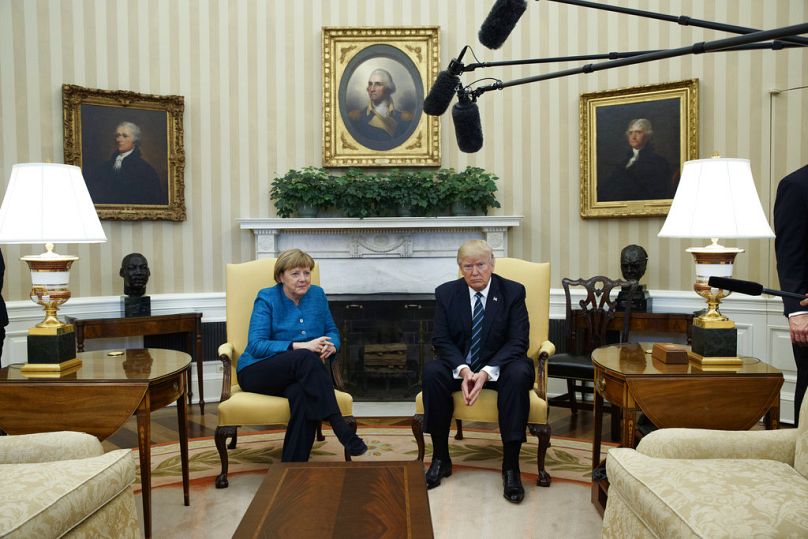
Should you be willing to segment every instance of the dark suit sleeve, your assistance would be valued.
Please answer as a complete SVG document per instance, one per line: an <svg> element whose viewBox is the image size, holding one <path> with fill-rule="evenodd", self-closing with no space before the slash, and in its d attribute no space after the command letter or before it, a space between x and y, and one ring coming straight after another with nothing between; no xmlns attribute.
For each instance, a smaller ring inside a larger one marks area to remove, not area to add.
<svg viewBox="0 0 808 539"><path fill-rule="evenodd" d="M775 247L778 273L781 290L803 294L808 290L808 282L806 282L808 258L808 203L805 192L808 187L808 179L804 178L802 182L787 177L778 184L774 208ZM796 311L807 310L799 305L799 300L783 298L785 316ZM808 169L804 169L804 175L808 175Z"/></svg>
<svg viewBox="0 0 808 539"><path fill-rule="evenodd" d="M522 360L526 358L529 341L529 317L525 302L526 291L523 285L513 282L509 288L514 289L515 294L507 302L508 308L503 317L504 327L503 342L490 359L486 361L486 365L491 366L501 367L515 360ZM493 341L496 337L490 334L489 339ZM493 327L492 332L496 331L497 327Z"/></svg>
<svg viewBox="0 0 808 539"><path fill-rule="evenodd" d="M447 363L452 370L465 363L465 359L461 348L462 338L458 333L458 324L452 324L449 317L453 307L452 303L454 294L452 283L447 283L438 287L435 292L436 300L432 343L438 359Z"/></svg>

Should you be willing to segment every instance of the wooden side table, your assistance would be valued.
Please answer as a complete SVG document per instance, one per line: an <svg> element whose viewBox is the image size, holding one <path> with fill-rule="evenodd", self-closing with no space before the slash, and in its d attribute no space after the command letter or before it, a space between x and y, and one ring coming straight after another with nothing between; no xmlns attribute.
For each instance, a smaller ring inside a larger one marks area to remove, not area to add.
<svg viewBox="0 0 808 539"><path fill-rule="evenodd" d="M151 537L151 412L176 401L183 485L184 505L189 506L188 424L187 405L189 355L179 351L156 349L132 349L121 351L94 351L77 354L83 365L60 377L33 377L24 375L16 365L0 368L0 427L9 434L22 434L68 430L89 433L103 440L112 434L134 413L137 417L138 445L140 464L145 536Z"/></svg>
<svg viewBox="0 0 808 539"><path fill-rule="evenodd" d="M748 430L765 416L766 429L778 429L780 389L784 381L781 371L755 358L744 357L742 366L735 368L701 368L696 364L670 365L656 361L639 344L624 344L600 347L593 352L595 398L594 402L595 428L592 453L593 471L601 464L600 452L602 433L603 399L621 409L621 446L635 447L636 413L641 411L659 428L679 427L730 430ZM608 480L593 480L592 501L602 515L606 504L608 488Z"/></svg>
<svg viewBox="0 0 808 539"><path fill-rule="evenodd" d="M132 317L112 316L100 318L83 318L66 316L66 321L75 326L77 346L77 352L83 352L85 347L84 343L86 339L131 337L153 335L186 334L186 341L185 352L191 355L197 367L199 402L200 411L204 416L203 365L201 312L185 312L182 313ZM189 402L193 395L190 382L190 364L189 368L189 389L188 394Z"/></svg>

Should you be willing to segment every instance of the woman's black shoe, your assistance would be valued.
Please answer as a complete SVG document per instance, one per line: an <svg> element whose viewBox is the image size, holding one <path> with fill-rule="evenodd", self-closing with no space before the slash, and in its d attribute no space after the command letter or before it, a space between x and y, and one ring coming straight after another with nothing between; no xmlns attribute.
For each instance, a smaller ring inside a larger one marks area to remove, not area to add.
<svg viewBox="0 0 808 539"><path fill-rule="evenodd" d="M433 459L433 460L428 470L425 475L426 484L428 489L431 489L439 486L443 477L448 477L452 475L452 465L451 461L446 461L439 459Z"/></svg>
<svg viewBox="0 0 808 539"><path fill-rule="evenodd" d="M364 441L358 436L355 433L349 440L346 446L350 455L353 456L360 456L367 452L368 448Z"/></svg>

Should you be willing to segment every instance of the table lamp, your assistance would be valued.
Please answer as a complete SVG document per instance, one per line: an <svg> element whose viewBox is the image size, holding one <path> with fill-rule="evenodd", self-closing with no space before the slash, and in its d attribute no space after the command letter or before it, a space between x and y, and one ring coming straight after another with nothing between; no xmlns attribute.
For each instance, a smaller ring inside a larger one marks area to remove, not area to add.
<svg viewBox="0 0 808 539"><path fill-rule="evenodd" d="M684 165L679 183L668 215L657 237L674 238L710 238L712 243L704 247L687 249L694 257L696 268L695 291L707 301L707 310L693 320L693 327L691 360L704 365L741 365L741 360L737 356L737 331L734 322L719 312L718 307L721 299L730 293L707 285L710 276L731 277L735 256L744 249L720 246L718 238L773 238L774 234L763 211L755 186L749 160L717 157L687 161Z"/></svg>
<svg viewBox="0 0 808 539"><path fill-rule="evenodd" d="M10 178L0 210L0 244L45 244L46 253L21 257L29 266L32 283L30 298L45 309L45 318L28 331L28 362L21 368L24 373L62 373L77 367L82 363L76 356L76 341L73 326L62 322L57 315L58 307L70 298L69 283L69 271L72 264L78 257L53 253L53 243L98 243L107 241L80 169L75 166L51 163L24 163L13 165Z"/></svg>

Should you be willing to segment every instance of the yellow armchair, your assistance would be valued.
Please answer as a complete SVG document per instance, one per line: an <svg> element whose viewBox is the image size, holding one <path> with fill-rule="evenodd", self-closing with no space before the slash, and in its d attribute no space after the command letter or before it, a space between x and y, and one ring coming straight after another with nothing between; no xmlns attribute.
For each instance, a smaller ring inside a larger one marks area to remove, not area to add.
<svg viewBox="0 0 808 539"><path fill-rule="evenodd" d="M237 441L237 430L239 426L287 425L290 417L288 399L242 391L237 383L236 369L239 356L246 347L250 320L254 301L259 289L274 286L274 257L238 264L228 264L226 268L226 315L227 341L218 348L219 357L223 364L224 375L220 402L218 408L218 425L215 431L215 442L221 461L221 472L216 480L216 488L227 488L228 457L227 449L235 449ZM352 413L352 396L342 391L334 390L341 413L352 429L356 431L356 423ZM339 363L335 360L330 363L333 380L337 388L343 388L339 370ZM319 268L316 264L312 274L312 284L319 284ZM345 461L351 461L350 456L345 449ZM318 440L324 439L319 433ZM227 445L228 437L232 441Z"/></svg>
<svg viewBox="0 0 808 539"><path fill-rule="evenodd" d="M547 339L549 330L550 263L535 263L513 258L497 258L494 272L503 277L522 283L526 289L526 304L530 321L530 339L528 355L533 361L536 369L535 385L530 395L530 407L528 426L530 433L538 438L537 466L538 474L537 485L546 487L550 485L552 479L545 468L545 457L550 444L551 429L548 420L547 387L547 359L555 353L555 346ZM454 408L454 416L458 429L455 439L462 439L462 420L491 423L498 423L497 397L496 391L484 388L473 406L466 406L463 400L462 392L453 392ZM425 449L423 431L423 411L422 392L416 396L416 413L412 421L412 430L418 446L418 460L424 461Z"/></svg>

